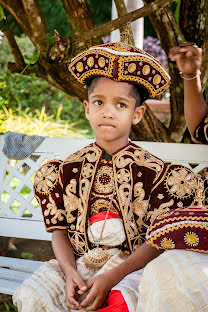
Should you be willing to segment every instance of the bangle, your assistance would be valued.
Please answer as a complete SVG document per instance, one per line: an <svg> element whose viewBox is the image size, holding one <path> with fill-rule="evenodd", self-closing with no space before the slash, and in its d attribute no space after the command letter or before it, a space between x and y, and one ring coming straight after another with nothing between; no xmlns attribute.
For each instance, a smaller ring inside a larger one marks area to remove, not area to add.
<svg viewBox="0 0 208 312"><path fill-rule="evenodd" d="M190 78L184 77L182 72L179 72L179 73L182 79L183 78L185 80L192 80L196 78L196 77L201 75L201 71L198 69L195 76Z"/></svg>

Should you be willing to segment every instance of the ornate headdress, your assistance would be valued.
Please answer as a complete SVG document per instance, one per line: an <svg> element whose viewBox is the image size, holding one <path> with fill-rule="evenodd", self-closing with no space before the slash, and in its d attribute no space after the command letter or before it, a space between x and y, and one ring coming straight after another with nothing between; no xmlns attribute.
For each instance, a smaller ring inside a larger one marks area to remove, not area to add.
<svg viewBox="0 0 208 312"><path fill-rule="evenodd" d="M124 43L119 42L117 43L109 43L92 47L73 58L68 65L68 69L79 82L83 84L87 84L87 81L97 76L105 77L117 81L134 83L140 86L148 92L149 97L154 97L167 89L170 84L170 77L161 63L152 56L144 51Z"/></svg>

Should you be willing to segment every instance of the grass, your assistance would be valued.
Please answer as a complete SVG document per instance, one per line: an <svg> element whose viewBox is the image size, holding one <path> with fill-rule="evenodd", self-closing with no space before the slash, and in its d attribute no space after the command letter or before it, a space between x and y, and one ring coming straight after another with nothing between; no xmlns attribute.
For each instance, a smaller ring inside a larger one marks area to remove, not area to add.
<svg viewBox="0 0 208 312"><path fill-rule="evenodd" d="M18 312L18 310L12 303L12 297L9 295L4 294L0 294L0 312Z"/></svg>
<svg viewBox="0 0 208 312"><path fill-rule="evenodd" d="M28 135L34 135L55 137L64 138L83 138L90 137L89 130L81 129L77 128L76 122L70 123L66 120L61 120L60 117L61 106L58 110L56 116L46 114L44 106L40 111L36 109L34 113L25 111L15 111L10 108L7 109L5 106L0 111L0 132L6 133L4 132L10 131L27 134Z"/></svg>

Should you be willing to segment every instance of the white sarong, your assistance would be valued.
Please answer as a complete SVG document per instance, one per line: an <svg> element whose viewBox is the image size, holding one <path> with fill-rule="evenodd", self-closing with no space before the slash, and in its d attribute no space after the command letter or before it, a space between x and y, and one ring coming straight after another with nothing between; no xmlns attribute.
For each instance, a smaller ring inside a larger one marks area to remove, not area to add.
<svg viewBox="0 0 208 312"><path fill-rule="evenodd" d="M70 312L75 311L68 309L66 304L65 281L64 275L56 260L53 259L45 263L32 275L21 284L15 291L13 297L13 301L19 312ZM136 311L136 309L138 298L138 286L144 269L142 269L128 275L111 290L120 290L126 302L130 312ZM101 274L120 264L127 256L121 251L115 248L110 252L114 254L100 270L96 273L86 267L83 261L83 256L77 260L77 269L85 281L95 275ZM85 310L79 310L80 312Z"/></svg>
<svg viewBox="0 0 208 312"><path fill-rule="evenodd" d="M139 288L138 304L136 312L208 312L208 254L182 250L169 250L171 251L166 251L157 258L152 261L145 267Z"/></svg>

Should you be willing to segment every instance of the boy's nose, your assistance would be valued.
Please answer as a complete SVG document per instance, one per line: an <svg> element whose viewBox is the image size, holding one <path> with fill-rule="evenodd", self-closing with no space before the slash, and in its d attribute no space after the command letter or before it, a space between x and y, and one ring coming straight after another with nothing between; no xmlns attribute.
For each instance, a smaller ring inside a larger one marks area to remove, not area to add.
<svg viewBox="0 0 208 312"><path fill-rule="evenodd" d="M106 107L103 111L102 116L103 114L103 118L113 118L114 114L112 110L113 109L107 108Z"/></svg>

